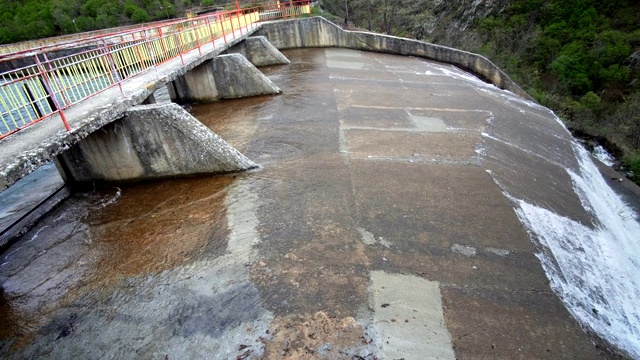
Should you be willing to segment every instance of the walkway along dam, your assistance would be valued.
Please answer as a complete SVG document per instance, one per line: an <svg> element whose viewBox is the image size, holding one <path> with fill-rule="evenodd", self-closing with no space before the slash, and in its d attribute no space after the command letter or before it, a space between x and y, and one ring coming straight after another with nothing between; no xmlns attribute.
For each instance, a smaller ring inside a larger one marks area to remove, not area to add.
<svg viewBox="0 0 640 360"><path fill-rule="evenodd" d="M344 31L320 17L249 24L233 40L227 36L146 71L122 83L122 92L117 85L64 111L71 131L50 118L0 139L3 188L54 157L65 180L72 184L102 182L103 186L71 195L0 254L0 353L6 358L103 358L336 359L471 359L640 358L640 276L637 201L613 190L618 183L602 176L590 155L576 142L553 112L535 103L486 58L457 50L378 34ZM160 102L152 94L166 86L174 102L194 103L188 112L176 104ZM16 139L39 139L28 144Z"/></svg>

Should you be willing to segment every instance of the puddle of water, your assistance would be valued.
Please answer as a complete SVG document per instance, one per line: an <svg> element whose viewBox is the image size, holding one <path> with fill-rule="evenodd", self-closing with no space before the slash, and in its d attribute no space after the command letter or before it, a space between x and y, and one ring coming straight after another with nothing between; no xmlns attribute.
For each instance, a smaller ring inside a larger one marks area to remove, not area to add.
<svg viewBox="0 0 640 360"><path fill-rule="evenodd" d="M211 239L225 239L226 233L224 200L226 187L233 181L232 175L214 178L191 179L132 186L124 189L122 197L110 206L110 210L87 214L86 224L90 227L91 238L99 240L103 247L100 251L103 256L97 266L109 273L125 275L136 275L142 273L156 273L162 270L176 266L205 253L219 253L225 246L224 242L211 242Z"/></svg>
<svg viewBox="0 0 640 360"><path fill-rule="evenodd" d="M151 275L189 263L200 258L215 258L224 252L226 245L225 190L233 180L232 175L212 178L187 179L106 189L87 194L78 194L56 210L25 236L26 241L19 242L0 257L0 280L3 284L3 298L0 313L8 325L0 335L3 340L17 335L27 337L40 326L46 324L52 313L89 293L113 287L127 277ZM121 193L116 202L112 200Z"/></svg>

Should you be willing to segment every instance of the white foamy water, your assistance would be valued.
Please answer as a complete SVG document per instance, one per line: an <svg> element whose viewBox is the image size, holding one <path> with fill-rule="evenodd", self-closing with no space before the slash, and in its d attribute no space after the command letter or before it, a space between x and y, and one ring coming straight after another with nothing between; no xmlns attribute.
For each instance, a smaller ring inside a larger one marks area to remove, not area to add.
<svg viewBox="0 0 640 360"><path fill-rule="evenodd" d="M636 358L640 358L640 225L637 216L607 184L593 163L587 151L575 143L574 150L579 161L579 174L567 170L573 181L574 187L584 206L594 217L597 222L594 229L543 208L518 200L517 215L533 237L540 245L542 251L537 255L540 260L553 288L576 318L587 327Z"/></svg>
<svg viewBox="0 0 640 360"><path fill-rule="evenodd" d="M595 146L592 154L604 164L608 166L613 166L615 162L615 161L614 157L610 154L609 154L601 145Z"/></svg>

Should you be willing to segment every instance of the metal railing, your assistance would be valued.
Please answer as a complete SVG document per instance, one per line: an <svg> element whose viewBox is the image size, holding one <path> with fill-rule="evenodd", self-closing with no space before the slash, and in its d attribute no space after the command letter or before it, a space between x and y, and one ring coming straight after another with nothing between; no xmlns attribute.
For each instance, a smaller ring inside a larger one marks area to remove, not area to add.
<svg viewBox="0 0 640 360"><path fill-rule="evenodd" d="M65 115L65 110L108 89L118 86L124 98L125 94L122 84L130 78L166 62L179 57L184 65L184 55L196 49L202 54L202 46L212 43L219 39L235 38L238 31L242 36L256 22L312 14L309 0L267 4L256 7L203 15L195 18L155 23L151 26L91 37L66 43L57 43L0 56L0 63L9 61L27 63L20 68L0 73L0 140L26 127L59 114L66 130L72 130ZM47 54L54 50L75 48L82 50L67 56L48 60Z"/></svg>

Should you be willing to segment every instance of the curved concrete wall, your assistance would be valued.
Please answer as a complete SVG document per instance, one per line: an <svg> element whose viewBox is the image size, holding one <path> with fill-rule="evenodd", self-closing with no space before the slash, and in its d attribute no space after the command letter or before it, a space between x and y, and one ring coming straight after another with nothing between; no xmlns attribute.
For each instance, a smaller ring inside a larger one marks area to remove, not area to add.
<svg viewBox="0 0 640 360"><path fill-rule="evenodd" d="M338 47L403 55L417 56L428 59L451 64L462 68L499 87L510 91L526 99L534 100L495 65L486 58L480 55L456 49L415 40L373 33L344 30L336 25L321 17L298 19L265 23L256 34L265 36L276 48L281 49L307 47Z"/></svg>

